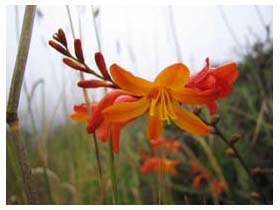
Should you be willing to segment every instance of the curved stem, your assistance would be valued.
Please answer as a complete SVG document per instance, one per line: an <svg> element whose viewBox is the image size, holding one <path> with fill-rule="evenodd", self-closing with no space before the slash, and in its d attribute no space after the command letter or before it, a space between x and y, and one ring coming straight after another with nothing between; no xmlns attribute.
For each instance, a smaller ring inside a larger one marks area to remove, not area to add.
<svg viewBox="0 0 280 210"><path fill-rule="evenodd" d="M261 189L258 184L256 179L255 178L251 173L250 169L249 168L234 145L229 142L225 136L215 124L214 126L215 132L214 134L220 137L223 141L225 143L235 152L236 157L239 161L242 166L252 181L256 187L261 196L264 203L267 204L268 204L268 202L264 194L263 194Z"/></svg>

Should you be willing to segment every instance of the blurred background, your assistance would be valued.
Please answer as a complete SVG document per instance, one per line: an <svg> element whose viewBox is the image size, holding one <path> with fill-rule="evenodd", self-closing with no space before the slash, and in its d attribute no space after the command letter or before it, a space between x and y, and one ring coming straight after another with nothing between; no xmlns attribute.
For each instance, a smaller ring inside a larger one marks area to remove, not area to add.
<svg viewBox="0 0 280 210"><path fill-rule="evenodd" d="M38 6L36 14L31 43L19 108L19 117L28 153L28 158L34 171L38 189L42 203L70 204L74 203L87 204L99 204L97 176L94 156L83 124L72 122L69 118L73 105L83 102L82 91L76 85L80 75L62 63L62 56L49 46L48 42L60 27L65 31L71 49L73 50L73 37L81 38L86 62L95 70L94 53L101 50L108 65L117 63L137 75L152 80L166 66L179 61L185 63L193 73L202 69L208 56L212 65L216 66L232 60L238 63L240 75L232 94L219 104L219 111L221 126L227 136L238 132L242 137L237 146L251 168L259 167L265 170L258 178L268 200L272 203L272 63L273 47L272 6L140 6L134 7L98 6ZM141 157L135 151L139 148L148 149L145 133L145 119L141 118L123 130L120 154L116 158L123 204L153 204L156 199L156 186L152 186L153 174L144 175L140 173ZM254 192L254 187L238 163L225 156L226 145L210 136L204 139L219 167L221 172L232 192L221 194L218 204L256 204L260 202ZM175 158L181 159L178 176L169 178L167 204L210 204L218 202L211 198L207 189L193 190L191 182L193 174L189 171L187 159L182 154ZM6 47L6 99L8 96L10 83L14 66L24 10L24 6L7 6L6 13ZM13 152L13 147L9 142L9 130L7 127L7 204L25 203L25 198L21 188L18 168ZM178 140L187 145L213 174L217 172L205 152L205 147L199 141L171 126L167 126L165 135L169 138ZM100 144L105 177L110 175L105 166L108 161L106 145ZM92 101L102 98L103 90L88 91ZM49 180L47 184L42 172L42 165L47 165ZM203 115L209 118L207 110L203 110ZM70 18L73 22L73 32L71 29ZM106 202L111 203L109 194Z"/></svg>

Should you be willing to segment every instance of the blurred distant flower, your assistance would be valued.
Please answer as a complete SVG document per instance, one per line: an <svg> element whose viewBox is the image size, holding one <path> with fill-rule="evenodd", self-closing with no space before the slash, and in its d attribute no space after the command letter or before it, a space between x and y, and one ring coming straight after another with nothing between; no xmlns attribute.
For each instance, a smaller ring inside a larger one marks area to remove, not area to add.
<svg viewBox="0 0 280 210"><path fill-rule="evenodd" d="M161 175L166 174L177 175L176 167L179 163L179 161L177 160L171 160L166 158L154 157L149 157L151 158L147 158L141 167L141 172L144 173L160 171Z"/></svg>
<svg viewBox="0 0 280 210"><path fill-rule="evenodd" d="M124 90L135 96L141 97L137 101L124 103L115 104L103 110L103 112L107 119L112 122L121 122L133 119L143 114L147 111L149 112L147 129L148 137L151 139L159 139L163 127L163 121L170 122L170 118L181 128L192 133L197 134L205 135L210 133L210 128L193 113L185 110L181 107L181 103L190 104L206 104L217 99L219 95L216 90L197 91L190 88L184 88L185 83L189 78L189 69L184 64L178 63L165 68L156 78L153 82L137 77L115 64L111 66L110 70L112 78L117 85Z"/></svg>
<svg viewBox="0 0 280 210"><path fill-rule="evenodd" d="M137 100L135 97L130 96L125 92L121 90L114 90L105 95L98 103L93 103L91 106L91 117L88 116L87 108L87 104L74 105L74 113L70 116L72 120L83 121L87 121L87 129L88 133L93 133L95 130L97 138L104 142L104 143L108 141L111 136L112 140L112 146L115 153L119 153L119 142L121 130L129 121L122 122L118 123L110 123L107 119L103 117L101 111L112 104L124 102L129 102Z"/></svg>
<svg viewBox="0 0 280 210"><path fill-rule="evenodd" d="M213 188L219 196L226 188L227 188L224 182L220 181L220 180L216 178L214 179L213 179L211 183L213 187Z"/></svg>
<svg viewBox="0 0 280 210"><path fill-rule="evenodd" d="M187 82L186 87L188 88L192 88L195 90L201 91L212 90L216 90L220 93L218 98L223 98L229 95L231 92L233 88L233 84L238 77L239 76L239 72L238 72L236 63L233 62L221 65L216 68L210 68L209 59L210 58L206 58L206 65L201 71L194 75L190 77L190 78ZM212 100L212 101L206 103L209 109L211 114L213 114L217 112L217 105L216 100Z"/></svg>
<svg viewBox="0 0 280 210"><path fill-rule="evenodd" d="M190 161L189 163L191 171L195 174L195 176L192 183L192 187L196 190L199 190L203 181L206 181L211 188L213 189L216 194L220 195L226 188L226 187L225 183L216 178L213 178L211 173L207 170L202 168L202 167L199 162L195 161Z"/></svg>
<svg viewBox="0 0 280 210"><path fill-rule="evenodd" d="M162 148L166 150L171 152L176 153L178 152L180 146L180 142L176 140L170 140L166 138L162 137L159 138L155 140L151 140L151 142L150 142L154 151L158 151L161 145L162 145Z"/></svg>

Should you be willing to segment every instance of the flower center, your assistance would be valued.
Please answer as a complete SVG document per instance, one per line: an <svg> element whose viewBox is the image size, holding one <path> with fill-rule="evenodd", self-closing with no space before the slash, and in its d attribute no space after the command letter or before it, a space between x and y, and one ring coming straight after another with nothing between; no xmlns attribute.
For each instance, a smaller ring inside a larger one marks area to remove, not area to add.
<svg viewBox="0 0 280 210"><path fill-rule="evenodd" d="M173 119L177 118L176 117L173 107L172 102L172 98L170 94L170 90L166 88L162 87L154 87L150 92L148 96L151 100L151 103L149 113L152 116L156 115L162 120L166 120L169 124L170 122L170 118Z"/></svg>

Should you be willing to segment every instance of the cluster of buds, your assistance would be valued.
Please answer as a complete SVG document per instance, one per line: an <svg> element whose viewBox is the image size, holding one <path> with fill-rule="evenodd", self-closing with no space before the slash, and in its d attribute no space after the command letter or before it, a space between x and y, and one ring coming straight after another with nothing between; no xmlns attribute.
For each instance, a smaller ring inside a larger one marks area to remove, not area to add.
<svg viewBox="0 0 280 210"><path fill-rule="evenodd" d="M49 40L49 45L64 56L63 61L66 65L72 68L72 69L91 74L97 77L98 79L84 80L78 81L78 86L84 88L92 88L105 87L116 88L116 86L113 82L109 74L103 55L99 52L95 53L95 61L99 71L101 75L89 67L85 62L82 46L81 39L74 39L74 48L75 56L71 53L69 49L67 44L67 40L64 31L61 29L59 29L58 32L53 35L53 40Z"/></svg>

